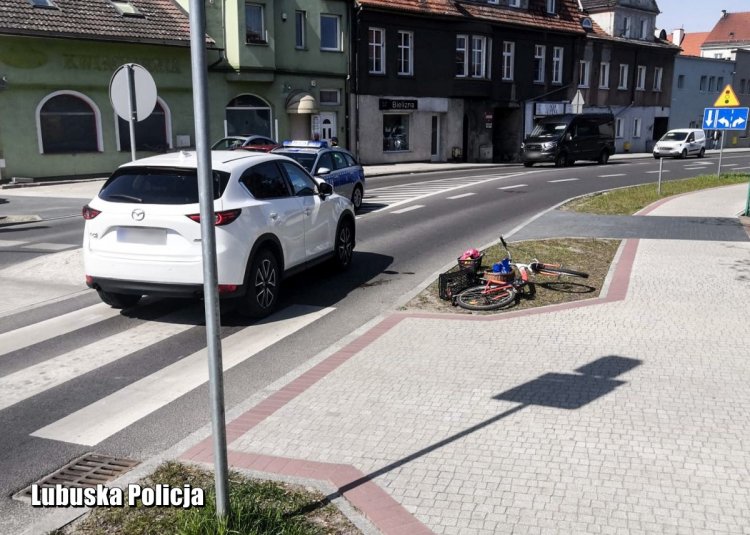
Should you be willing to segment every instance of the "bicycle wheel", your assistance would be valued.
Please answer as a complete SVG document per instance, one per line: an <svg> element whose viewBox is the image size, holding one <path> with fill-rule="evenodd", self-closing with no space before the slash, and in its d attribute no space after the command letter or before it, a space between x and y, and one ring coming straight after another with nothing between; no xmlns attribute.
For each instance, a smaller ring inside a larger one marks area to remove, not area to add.
<svg viewBox="0 0 750 535"><path fill-rule="evenodd" d="M483 285L468 288L457 295L456 300L458 305L465 309L478 311L495 310L503 307L513 302L516 296L516 291L512 286L502 287L492 287L489 289Z"/></svg>
<svg viewBox="0 0 750 535"><path fill-rule="evenodd" d="M577 271L565 268L539 263L538 266L537 273L546 274L561 275L565 275L583 278L589 278L589 274L584 272Z"/></svg>

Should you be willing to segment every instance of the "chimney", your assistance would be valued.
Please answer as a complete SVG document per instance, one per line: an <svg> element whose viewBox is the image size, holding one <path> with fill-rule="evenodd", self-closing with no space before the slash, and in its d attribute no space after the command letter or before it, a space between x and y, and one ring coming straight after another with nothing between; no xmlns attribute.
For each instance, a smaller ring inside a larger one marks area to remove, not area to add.
<svg viewBox="0 0 750 535"><path fill-rule="evenodd" d="M722 10L722 18L725 18L727 15L727 10L723 9L725 10Z"/></svg>
<svg viewBox="0 0 750 535"><path fill-rule="evenodd" d="M673 34L672 39L673 44L680 46L683 40L684 40L685 34L684 28L678 28L673 30Z"/></svg>

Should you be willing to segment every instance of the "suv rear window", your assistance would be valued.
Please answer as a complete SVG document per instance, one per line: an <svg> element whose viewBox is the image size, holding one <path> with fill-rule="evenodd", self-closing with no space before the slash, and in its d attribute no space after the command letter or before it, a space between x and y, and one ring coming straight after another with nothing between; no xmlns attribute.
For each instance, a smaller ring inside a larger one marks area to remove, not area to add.
<svg viewBox="0 0 750 535"><path fill-rule="evenodd" d="M137 167L130 167L117 170L106 182L99 193L99 198L109 202L176 205L185 204L199 203L197 172L195 169L141 168ZM213 171L213 181L214 199L220 198L226 187L230 176L227 172Z"/></svg>

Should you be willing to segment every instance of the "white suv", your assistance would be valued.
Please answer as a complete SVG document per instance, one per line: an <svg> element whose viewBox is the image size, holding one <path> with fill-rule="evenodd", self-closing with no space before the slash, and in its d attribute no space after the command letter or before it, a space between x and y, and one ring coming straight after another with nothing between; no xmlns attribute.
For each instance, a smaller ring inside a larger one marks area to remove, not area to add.
<svg viewBox="0 0 750 535"><path fill-rule="evenodd" d="M351 262L355 240L355 218L351 201L333 193L332 186L311 176L295 161L280 155L231 151L211 151L212 162L219 290L221 297L240 297L240 311L252 317L262 317L271 313L277 303L280 278L316 263L329 259L340 268L347 268ZM83 250L86 281L89 287L96 289L104 302L116 308L134 306L144 294L194 298L202 294L203 277L196 153L179 151L122 164L106 182L97 196L82 209L85 223Z"/></svg>

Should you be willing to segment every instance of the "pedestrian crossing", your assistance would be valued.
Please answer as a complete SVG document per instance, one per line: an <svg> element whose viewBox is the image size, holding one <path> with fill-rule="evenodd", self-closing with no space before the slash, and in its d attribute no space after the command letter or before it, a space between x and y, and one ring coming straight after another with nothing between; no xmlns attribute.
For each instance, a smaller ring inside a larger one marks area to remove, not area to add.
<svg viewBox="0 0 750 535"><path fill-rule="evenodd" d="M103 304L97 304L0 334L0 411L35 412L36 399L53 397L59 406L71 407L67 413L57 415L55 421L39 421L45 425L28 434L34 437L93 447L208 382L207 352L204 339L193 345L180 343L191 329L201 329L202 307L192 305L182 308L167 307L153 320L131 318ZM223 367L227 371L260 354L269 347L329 314L334 308L305 305L292 305L261 321L248 326L227 328L222 343ZM150 350L156 362L167 341L172 341L173 354L165 363L145 374L119 372L133 367L129 359L149 357ZM99 392L97 383L103 373L116 379L129 378L130 383L118 389L103 389L98 400L75 394L82 391ZM116 321L125 326L112 334L112 328L104 329L104 322ZM86 336L76 333L87 328ZM79 399L86 399L84 407Z"/></svg>
<svg viewBox="0 0 750 535"><path fill-rule="evenodd" d="M52 243L44 242L19 241L8 240L0 240L0 252L4 249L20 249L31 252L57 252L76 248L80 247L80 244Z"/></svg>

